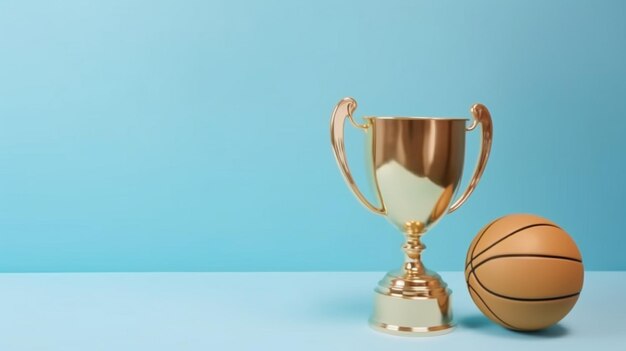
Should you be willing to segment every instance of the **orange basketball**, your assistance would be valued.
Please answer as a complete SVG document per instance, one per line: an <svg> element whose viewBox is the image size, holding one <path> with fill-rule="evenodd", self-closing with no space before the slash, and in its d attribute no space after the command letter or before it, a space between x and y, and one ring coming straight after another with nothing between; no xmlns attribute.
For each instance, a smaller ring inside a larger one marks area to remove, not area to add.
<svg viewBox="0 0 626 351"><path fill-rule="evenodd" d="M583 283L584 270L581 255L574 241L564 230L554 223L538 216L526 214L513 214L498 219L485 226L472 241L466 258L465 277L471 297L480 310L493 321L509 329L528 331L546 328L558 322L572 309L578 299Z"/></svg>

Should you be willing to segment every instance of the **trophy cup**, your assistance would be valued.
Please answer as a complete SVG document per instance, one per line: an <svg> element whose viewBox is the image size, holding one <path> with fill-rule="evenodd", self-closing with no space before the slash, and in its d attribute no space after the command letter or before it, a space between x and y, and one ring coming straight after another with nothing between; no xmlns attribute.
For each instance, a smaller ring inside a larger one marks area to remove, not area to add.
<svg viewBox="0 0 626 351"><path fill-rule="evenodd" d="M421 236L443 216L456 210L465 202L475 188L486 166L492 142L492 123L489 111L484 105L476 104L471 107L472 123L466 128L466 118L404 117L364 117L365 124L358 124L354 119L353 114L357 107L356 101L349 97L341 100L334 109L331 119L331 142L336 160L348 186L361 203L369 210L385 217L406 235L406 241L402 248L406 255L403 267L399 270L388 273L379 283L375 291L374 309L369 324L377 330L399 335L435 335L448 333L454 327L450 299L451 292L438 274L425 268L421 261L421 252L426 248L421 242ZM346 159L344 143L344 123L347 116L352 125L366 132L365 150L369 181L381 206L375 205L368 201L358 188L352 176ZM463 170L466 132L475 129L479 123L482 128L482 140L479 158L470 183L462 195L450 206L461 179Z"/></svg>

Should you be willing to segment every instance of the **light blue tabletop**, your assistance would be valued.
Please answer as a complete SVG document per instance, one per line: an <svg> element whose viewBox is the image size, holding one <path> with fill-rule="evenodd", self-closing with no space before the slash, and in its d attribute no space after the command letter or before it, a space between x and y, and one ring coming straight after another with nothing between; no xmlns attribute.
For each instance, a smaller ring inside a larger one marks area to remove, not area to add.
<svg viewBox="0 0 626 351"><path fill-rule="evenodd" d="M371 305L372 289L383 273L325 273L118 273L70 274L0 274L0 350L89 350L276 350L285 349L308 350L539 350L626 350L626 303L623 298L626 285L626 272L587 272L583 291L578 303L569 315L557 325L545 331L531 334L508 331L488 321L473 304L465 288L461 272L446 272L440 273L454 291L454 310L458 328L445 336L417 338L398 337L374 332L366 323Z"/></svg>

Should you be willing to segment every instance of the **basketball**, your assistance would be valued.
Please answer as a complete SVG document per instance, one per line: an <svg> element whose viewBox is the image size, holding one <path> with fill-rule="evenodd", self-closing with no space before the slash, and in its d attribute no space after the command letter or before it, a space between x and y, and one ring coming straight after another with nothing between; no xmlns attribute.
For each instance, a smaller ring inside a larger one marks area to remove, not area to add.
<svg viewBox="0 0 626 351"><path fill-rule="evenodd" d="M465 276L469 292L475 304L489 319L509 329L524 331L540 330L555 324L568 314L577 301L583 284L584 270L581 255L573 239L558 225L542 217L526 214L512 214L495 220L487 225L476 235L469 248L466 259Z"/></svg>

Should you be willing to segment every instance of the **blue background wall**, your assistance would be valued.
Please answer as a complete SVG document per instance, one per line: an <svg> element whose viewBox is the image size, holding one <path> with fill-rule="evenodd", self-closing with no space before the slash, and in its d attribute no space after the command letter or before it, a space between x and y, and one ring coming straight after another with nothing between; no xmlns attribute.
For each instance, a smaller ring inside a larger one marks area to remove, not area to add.
<svg viewBox="0 0 626 351"><path fill-rule="evenodd" d="M331 154L328 135L330 111L339 99L350 94L360 102L359 115L391 114L468 116L469 105L480 100L492 110L495 127L493 153L481 185L463 208L441 221L426 237L426 263L436 270L460 270L471 238L486 222L509 212L530 212L544 215L563 225L578 242L588 269L605 270L626 269L624 214L626 155L626 2L620 1L188 1L0 1L0 271L388 270L399 265L401 237L386 221L363 210L344 185ZM352 129L347 135L352 168L363 185L362 135ZM478 133L469 135L466 178L475 162Z"/></svg>

